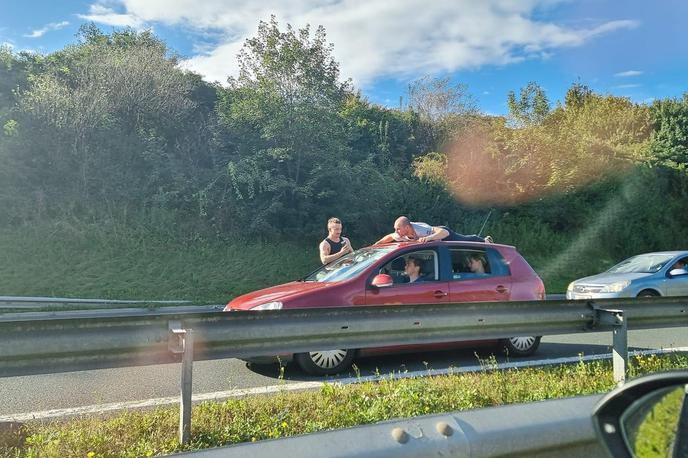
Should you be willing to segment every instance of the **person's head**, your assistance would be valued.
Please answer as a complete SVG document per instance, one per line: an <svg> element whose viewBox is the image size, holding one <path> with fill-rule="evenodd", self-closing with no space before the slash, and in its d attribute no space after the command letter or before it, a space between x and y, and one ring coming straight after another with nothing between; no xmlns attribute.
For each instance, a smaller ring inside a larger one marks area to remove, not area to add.
<svg viewBox="0 0 688 458"><path fill-rule="evenodd" d="M686 261L683 259L679 259L681 260L676 261L672 267L671 266L671 270L678 269L685 269L686 267Z"/></svg>
<svg viewBox="0 0 688 458"><path fill-rule="evenodd" d="M327 222L328 236L329 237L339 238L341 234L342 230L342 224L340 219L335 217L331 217Z"/></svg>
<svg viewBox="0 0 688 458"><path fill-rule="evenodd" d="M485 259L483 255L478 253L473 253L468 257L469 267L470 271L474 273L486 273L486 263Z"/></svg>
<svg viewBox="0 0 688 458"><path fill-rule="evenodd" d="M395 221L394 225L394 229L397 234L402 237L414 237L415 233L411 224L410 220L405 216L399 216Z"/></svg>
<svg viewBox="0 0 688 458"><path fill-rule="evenodd" d="M405 268L405 273L410 277L416 277L420 276L421 272L421 260L413 256L406 257Z"/></svg>

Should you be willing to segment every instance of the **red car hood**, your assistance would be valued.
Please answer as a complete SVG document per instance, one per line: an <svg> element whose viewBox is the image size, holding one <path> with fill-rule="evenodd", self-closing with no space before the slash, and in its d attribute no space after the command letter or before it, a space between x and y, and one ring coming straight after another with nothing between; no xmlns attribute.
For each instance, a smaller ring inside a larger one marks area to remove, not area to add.
<svg viewBox="0 0 688 458"><path fill-rule="evenodd" d="M259 305L275 301L283 301L290 297L300 295L307 292L324 289L335 285L336 283L296 281L263 289L246 294L238 297L229 302L225 308L225 311L231 310L248 310Z"/></svg>

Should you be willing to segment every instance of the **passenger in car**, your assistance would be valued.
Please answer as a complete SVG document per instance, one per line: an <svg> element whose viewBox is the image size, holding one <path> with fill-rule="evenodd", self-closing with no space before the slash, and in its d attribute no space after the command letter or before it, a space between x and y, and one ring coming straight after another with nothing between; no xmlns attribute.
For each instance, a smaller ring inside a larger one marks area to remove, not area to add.
<svg viewBox="0 0 688 458"><path fill-rule="evenodd" d="M407 216L400 216L395 221L394 226L395 232L387 235L376 242L376 244L390 243L394 241L400 242L403 241L417 241L421 243L435 240L458 241L468 241L492 243L492 239L489 235L484 238L476 235L465 235L459 234L444 226L431 226L422 222L411 222Z"/></svg>
<svg viewBox="0 0 688 458"><path fill-rule="evenodd" d="M342 224L340 218L333 217L328 220L327 225L328 235L319 245L320 258L323 265L325 265L343 256L348 253L353 251L351 244L348 238L341 236L342 228Z"/></svg>
<svg viewBox="0 0 688 458"><path fill-rule="evenodd" d="M480 253L471 253L468 258L468 265L470 272L462 273L460 277L463 278L470 278L481 277L489 275L489 267L486 259L484 255Z"/></svg>
<svg viewBox="0 0 688 458"><path fill-rule="evenodd" d="M413 256L409 256L406 260L405 271L409 278L409 283L418 282L423 281L421 269L422 261L418 258Z"/></svg>

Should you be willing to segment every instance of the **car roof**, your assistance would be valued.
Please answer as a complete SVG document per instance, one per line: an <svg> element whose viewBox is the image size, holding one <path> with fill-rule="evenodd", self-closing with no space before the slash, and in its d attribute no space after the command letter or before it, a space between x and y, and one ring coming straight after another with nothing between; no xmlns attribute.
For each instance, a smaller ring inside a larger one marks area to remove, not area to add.
<svg viewBox="0 0 688 458"><path fill-rule="evenodd" d="M673 251L662 251L654 252L642 253L631 256L632 257L646 255L668 255L675 256L684 255L688 255L688 250L677 250Z"/></svg>
<svg viewBox="0 0 688 458"><path fill-rule="evenodd" d="M483 248L487 246L492 247L502 247L510 249L515 249L515 247L511 245L492 243L462 241L434 241L422 243L414 241L409 241L405 242L392 242L372 246L390 246L398 248L403 248L415 246L437 246L458 247L473 246L477 248Z"/></svg>

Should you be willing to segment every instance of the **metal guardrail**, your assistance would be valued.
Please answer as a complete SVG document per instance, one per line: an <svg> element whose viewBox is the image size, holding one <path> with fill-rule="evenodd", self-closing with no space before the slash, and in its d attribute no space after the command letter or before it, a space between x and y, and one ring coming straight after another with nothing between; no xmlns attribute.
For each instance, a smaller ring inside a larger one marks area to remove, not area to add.
<svg viewBox="0 0 688 458"><path fill-rule="evenodd" d="M591 417L594 407L603 396L594 395L573 398L505 406L404 419L345 429L315 433L287 438L240 444L175 455L199 458L268 458L277 456L307 458L337 457L342 458L367 457L392 458L442 456L469 457L474 458L516 456L579 457L596 458L609 456L596 435Z"/></svg>
<svg viewBox="0 0 688 458"><path fill-rule="evenodd" d="M188 304L192 301L184 300L155 300L151 301L135 300L88 299L76 298L42 297L12 296L0 296L0 309L34 309L55 306L77 305L81 307L91 308L115 305L152 304L158 305L169 304L169 305L178 304Z"/></svg>
<svg viewBox="0 0 688 458"><path fill-rule="evenodd" d="M182 378L182 417L190 412L192 361L217 357L250 357L338 348L360 348L466 340L495 339L526 335L547 335L601 331L613 331L615 379L623 382L627 355L626 330L632 329L688 326L688 297L663 297L643 299L612 299L596 301L548 301L472 303L362 307L335 307L253 312L223 313L206 308L201 311L175 308L145 309L119 309L91 311L37 312L0 314L0 335L2 339L2 352L0 356L0 376L119 365L152 364L183 359ZM189 423L184 423L180 430L188 431ZM183 443L189 435L182 435Z"/></svg>

